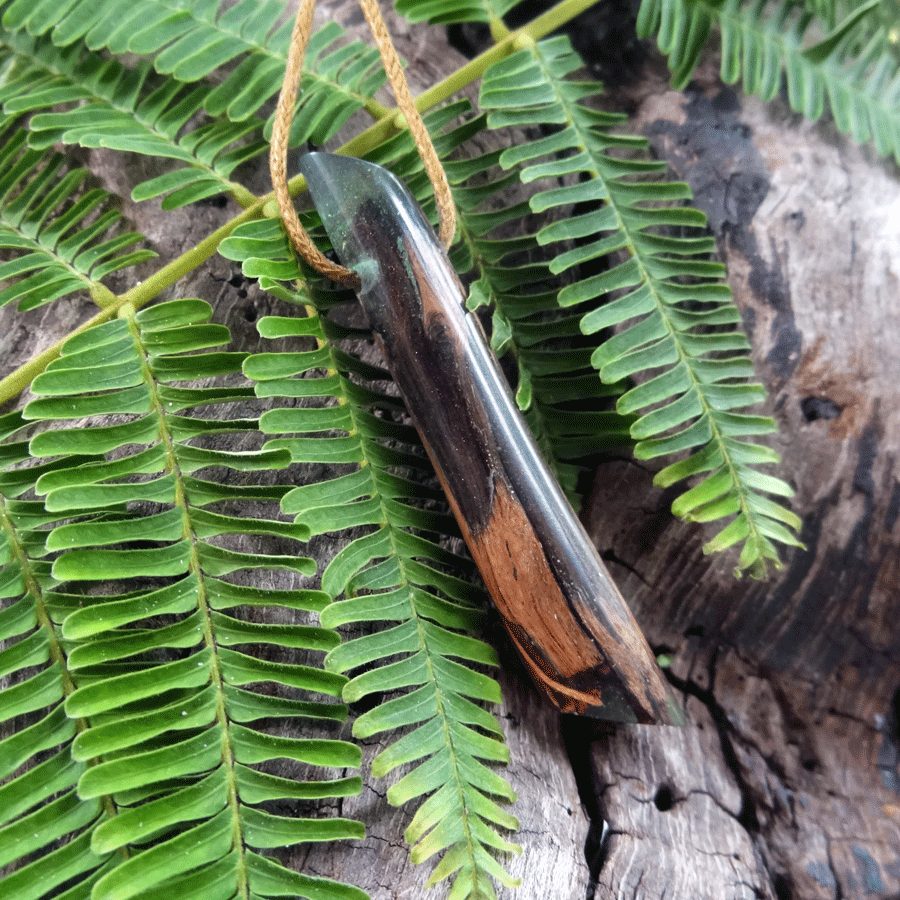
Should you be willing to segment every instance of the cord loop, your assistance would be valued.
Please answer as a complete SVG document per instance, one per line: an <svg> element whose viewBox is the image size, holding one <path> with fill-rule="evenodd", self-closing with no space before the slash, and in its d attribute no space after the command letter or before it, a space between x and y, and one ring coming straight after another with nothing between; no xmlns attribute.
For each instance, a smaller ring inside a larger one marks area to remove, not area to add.
<svg viewBox="0 0 900 900"><path fill-rule="evenodd" d="M292 33L285 75L276 109L271 140L270 171L276 198L286 230L297 252L319 272L341 284L357 289L359 285L358 277L350 270L331 261L320 252L300 222L289 193L287 174L288 141L294 112L305 52L311 35L315 0L301 0ZM449 248L453 240L456 226L455 208L445 172L413 98L399 59L376 0L358 0L376 44L399 108L408 126L433 187L440 218L439 238Z"/></svg>

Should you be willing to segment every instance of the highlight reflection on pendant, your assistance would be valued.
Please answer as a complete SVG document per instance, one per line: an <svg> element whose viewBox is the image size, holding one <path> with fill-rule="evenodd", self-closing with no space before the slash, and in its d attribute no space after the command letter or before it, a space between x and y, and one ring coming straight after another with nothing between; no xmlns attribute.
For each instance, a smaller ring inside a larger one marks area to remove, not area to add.
<svg viewBox="0 0 900 900"><path fill-rule="evenodd" d="M299 167L341 262L360 276L359 297L471 552L511 638L534 679L561 710L625 722L679 724L684 718L649 646L591 542L543 460L496 363L478 319L464 310L465 293L432 229L402 184L384 168L348 157L313 152L302 158Z"/></svg>

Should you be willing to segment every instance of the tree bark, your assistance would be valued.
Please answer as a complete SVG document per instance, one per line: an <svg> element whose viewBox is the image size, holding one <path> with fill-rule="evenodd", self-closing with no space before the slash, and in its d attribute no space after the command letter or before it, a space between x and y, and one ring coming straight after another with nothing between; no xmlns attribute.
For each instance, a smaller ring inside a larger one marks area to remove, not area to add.
<svg viewBox="0 0 900 900"><path fill-rule="evenodd" d="M592 532L653 645L673 652L672 681L685 695L689 723L682 733L621 725L590 745L593 796L610 829L599 858L597 898L768 898L802 900L896 897L900 891L900 823L898 721L900 673L898 561L900 497L897 456L900 427L900 313L895 292L900 278L898 169L840 135L826 122L814 125L799 119L779 100L767 105L723 86L707 65L686 94L671 92L646 69L633 121L680 178L691 183L697 204L707 213L750 339L758 375L770 391L768 410L779 422L780 474L797 488L792 507L802 516L804 549L786 554L784 569L764 582L732 580L733 558L702 556L703 531L674 520L667 510L672 495L651 487L652 472L631 461L600 468L589 514Z"/></svg>

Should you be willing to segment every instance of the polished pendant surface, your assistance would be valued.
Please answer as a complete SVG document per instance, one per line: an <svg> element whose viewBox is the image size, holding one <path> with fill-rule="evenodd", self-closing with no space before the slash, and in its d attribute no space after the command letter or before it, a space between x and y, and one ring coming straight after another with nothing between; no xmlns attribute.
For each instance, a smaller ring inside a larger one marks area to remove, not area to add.
<svg viewBox="0 0 900 900"><path fill-rule="evenodd" d="M382 167L353 158L313 152L303 157L299 166L340 261L360 277L359 298L471 552L512 641L537 684L562 711L625 722L680 724L684 717L647 642L589 538L541 456L492 353L477 317L465 311L465 292L433 230L402 183Z"/></svg>

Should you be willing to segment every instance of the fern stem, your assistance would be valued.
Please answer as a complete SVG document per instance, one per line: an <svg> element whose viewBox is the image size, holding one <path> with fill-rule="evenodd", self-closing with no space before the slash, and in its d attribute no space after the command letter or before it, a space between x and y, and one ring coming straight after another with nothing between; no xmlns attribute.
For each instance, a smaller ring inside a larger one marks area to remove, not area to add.
<svg viewBox="0 0 900 900"><path fill-rule="evenodd" d="M236 201L242 205L250 203L242 213L215 231L193 248L111 302L98 314L52 346L0 381L0 405L20 394L47 365L59 356L61 345L71 336L113 318L125 303L131 303L136 310L146 305L166 288L198 267L216 252L220 243L240 225L262 216L265 205L274 200L274 191L253 200L248 196L234 194ZM523 38L537 40L553 31L593 5L596 0L564 0L526 25L509 33L492 47L417 97L415 103L420 112L438 105L482 76L489 66L519 50ZM343 146L338 152L350 155L359 155L377 146L402 128L394 109L386 110L378 121ZM293 197L305 188L305 179L298 175L289 181L290 192Z"/></svg>
<svg viewBox="0 0 900 900"><path fill-rule="evenodd" d="M489 22L489 28L492 39L496 42L500 42L510 34L510 30L499 16L491 15Z"/></svg>
<svg viewBox="0 0 900 900"><path fill-rule="evenodd" d="M111 301L107 299L102 310L51 346L0 381L0 404L18 395L54 360L58 358L62 345L73 336L114 318L126 304L131 304L136 311L146 305L166 288L198 267L215 253L222 241L232 233L238 226L261 216L263 208L272 195L267 195L255 201L252 206L211 234L193 248L160 269L147 279Z"/></svg>
<svg viewBox="0 0 900 900"><path fill-rule="evenodd" d="M228 190L235 202L245 210L254 208L259 201L259 199L255 194L236 182L229 182Z"/></svg>
<svg viewBox="0 0 900 900"><path fill-rule="evenodd" d="M515 31L509 32L492 47L482 53L444 79L420 94L416 99L416 107L421 113L440 104L481 77L490 66L517 51L523 38L537 40L552 32L595 4L596 0L564 0L545 13ZM399 131L397 119L393 110L389 114L349 141L338 152L350 155L359 155L377 146L386 139ZM304 182L299 175L288 184L293 193L300 190Z"/></svg>
<svg viewBox="0 0 900 900"><path fill-rule="evenodd" d="M749 490L741 476L727 443L726 438L716 421L715 411L702 390L702 384L695 371L693 358L685 349L679 333L667 312L668 307L660 293L657 280L632 236L631 229L622 212L622 206L617 196L617 187L614 179L608 179L598 164L596 168L588 170L591 179L603 183L607 197L606 202L615 214L615 231L625 235L627 241L625 247L637 264L640 283L646 284L653 297L669 335L678 353L679 361L685 364L690 382L690 389L697 397L701 410L696 421L708 420L711 431L711 442L720 448L723 458L723 465L728 471L739 499L739 515L743 515L749 527L749 540L761 547L765 545L765 538L756 525L756 518L748 502ZM579 137L580 147L587 148L591 146L591 135L576 111L578 106L557 89L557 100L565 112L567 126L573 129ZM555 86L558 82L546 66L544 59L538 54L536 58L548 83ZM758 560L760 565L765 566L765 555Z"/></svg>
<svg viewBox="0 0 900 900"><path fill-rule="evenodd" d="M158 382L134 317L136 310L129 304L122 304L119 316L127 321L151 400L151 407L159 422L159 440L165 450L165 471L174 475L174 505L181 510L184 524L182 537L191 545L187 572L197 580L197 604L202 616L203 644L211 649L210 680L217 693L216 720L221 728L222 742L222 765L226 768L227 791L227 805L232 815L235 852L239 858L235 869L237 892L233 896L243 900L249 899L248 867L246 861L246 849L241 831L241 814L236 782L234 757L231 751L230 723L225 708L225 681L215 650L217 645L214 637L206 581L198 550L198 538L191 521L191 511L176 450L176 441L166 422L167 415L164 402L158 392Z"/></svg>

